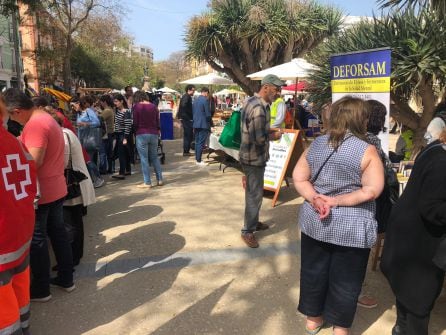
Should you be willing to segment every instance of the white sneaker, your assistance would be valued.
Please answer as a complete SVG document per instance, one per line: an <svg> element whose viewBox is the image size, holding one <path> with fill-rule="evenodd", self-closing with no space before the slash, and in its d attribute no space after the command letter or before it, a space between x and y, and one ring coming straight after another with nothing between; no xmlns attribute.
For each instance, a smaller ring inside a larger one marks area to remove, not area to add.
<svg viewBox="0 0 446 335"><path fill-rule="evenodd" d="M135 187L140 188L146 188L150 189L152 186L151 184L147 184L143 183L138 185Z"/></svg>
<svg viewBox="0 0 446 335"><path fill-rule="evenodd" d="M202 161L200 162L196 162L196 165L200 167L204 167L208 166L208 164Z"/></svg>
<svg viewBox="0 0 446 335"><path fill-rule="evenodd" d="M105 180L101 178L98 178L94 183L94 185L93 183L94 188L98 188L104 185L105 184Z"/></svg>

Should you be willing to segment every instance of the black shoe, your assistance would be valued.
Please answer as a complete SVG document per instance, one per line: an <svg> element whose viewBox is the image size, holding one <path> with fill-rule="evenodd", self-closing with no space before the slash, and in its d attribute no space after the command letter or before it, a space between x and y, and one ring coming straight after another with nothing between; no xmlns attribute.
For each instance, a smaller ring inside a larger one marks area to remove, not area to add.
<svg viewBox="0 0 446 335"><path fill-rule="evenodd" d="M51 268L51 270L56 272L60 269L58 269L58 266L57 264ZM75 263L74 261L73 266L74 266L80 265L79 264L80 262ZM74 273L75 271L74 267L73 268L72 272Z"/></svg>
<svg viewBox="0 0 446 335"><path fill-rule="evenodd" d="M72 292L76 287L73 282L68 283L64 283L58 278L60 277L55 277L50 279L50 284L53 286L59 287L60 288L67 292Z"/></svg>
<svg viewBox="0 0 446 335"><path fill-rule="evenodd" d="M193 154L188 152L187 153L183 153L183 155L184 157L193 156Z"/></svg>
<svg viewBox="0 0 446 335"><path fill-rule="evenodd" d="M265 224L261 222L258 222L256 226L256 231L260 231L269 229L269 225Z"/></svg>

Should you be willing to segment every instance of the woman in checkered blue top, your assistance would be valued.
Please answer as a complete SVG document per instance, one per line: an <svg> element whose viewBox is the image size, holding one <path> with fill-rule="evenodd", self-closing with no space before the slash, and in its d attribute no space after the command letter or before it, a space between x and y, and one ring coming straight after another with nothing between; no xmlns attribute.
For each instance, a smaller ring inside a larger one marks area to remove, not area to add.
<svg viewBox="0 0 446 335"><path fill-rule="evenodd" d="M334 335L348 334L355 315L358 298L365 275L370 249L376 241L377 223L375 219L375 200L381 193L384 183L383 165L375 147L366 142L366 133L369 108L364 100L347 96L334 103L329 120L327 133L315 139L311 146L303 153L294 170L293 177L296 189L305 200L299 211L299 222L301 230L301 267L299 311L307 316L306 333L315 335L322 327L325 322L333 325Z"/></svg>

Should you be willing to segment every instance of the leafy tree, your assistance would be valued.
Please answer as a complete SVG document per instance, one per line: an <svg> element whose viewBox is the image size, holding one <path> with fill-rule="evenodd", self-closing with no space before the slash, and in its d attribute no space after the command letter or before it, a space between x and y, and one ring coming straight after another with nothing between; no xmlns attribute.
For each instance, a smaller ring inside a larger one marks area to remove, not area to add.
<svg viewBox="0 0 446 335"><path fill-rule="evenodd" d="M225 73L235 81L247 94L252 94L258 90L259 83L246 78L247 74L289 61L293 58L301 56L316 46L326 38L339 30L342 15L340 11L332 7L302 0L211 0L208 11L191 19L188 24L185 40L187 48L187 58L208 62L212 68Z"/></svg>
<svg viewBox="0 0 446 335"><path fill-rule="evenodd" d="M87 19L85 23L80 29L75 39L76 48L73 56L71 59L73 67L73 74L77 77L85 80L88 86L123 87L130 84L133 86L140 86L144 72L144 67L148 60L139 55L130 52L129 48L132 43L132 39L128 34L123 31L120 19L111 13L99 15L94 14ZM151 67L150 61L147 65Z"/></svg>
<svg viewBox="0 0 446 335"><path fill-rule="evenodd" d="M173 88L181 88L179 82L183 80L188 79L191 75L186 61L184 52L174 52L169 56L167 60L156 62L154 65L152 73L152 78L162 78L164 82L163 81L163 86L167 86ZM161 86L154 86L157 87L163 87ZM152 84L155 85L155 83Z"/></svg>
<svg viewBox="0 0 446 335"><path fill-rule="evenodd" d="M444 16L446 13L446 1L442 0L380 0L378 1L382 6L383 8L388 7L395 7L399 8L408 7L425 7L429 6L431 8L440 16Z"/></svg>
<svg viewBox="0 0 446 335"><path fill-rule="evenodd" d="M13 13L18 11L17 0L0 0L0 14L5 16L9 16ZM20 0L20 2L27 5L32 9L36 8L38 2L34 0Z"/></svg>
<svg viewBox="0 0 446 335"><path fill-rule="evenodd" d="M391 115L415 131L415 147L420 148L423 142L423 135L428 124L432 118L437 101L442 97L446 83L446 31L443 19L433 14L429 5L416 11L412 8L407 8L402 11L393 11L380 18L374 18L373 22L364 21L329 40L308 56L321 68L314 73L312 84L313 98L320 103L331 99L329 59L331 54L384 47L392 47L392 70L391 99L393 103L391 107ZM418 98L422 105L422 113L418 113L409 106L409 100L414 97Z"/></svg>
<svg viewBox="0 0 446 335"><path fill-rule="evenodd" d="M111 87L111 77L110 72L106 70L102 61L102 60L94 55L89 54L87 49L83 48L80 44L76 44L74 48L71 56L72 72L75 78L79 81L84 81L87 87Z"/></svg>
<svg viewBox="0 0 446 335"><path fill-rule="evenodd" d="M64 35L63 58L63 78L65 90L69 91L71 88L71 55L74 47L73 38L78 32L82 26L87 20L91 13L98 12L106 12L112 10L119 10L118 0L43 0L39 2L34 1L35 7L39 6L40 9L44 9L55 21L58 29L62 31Z"/></svg>

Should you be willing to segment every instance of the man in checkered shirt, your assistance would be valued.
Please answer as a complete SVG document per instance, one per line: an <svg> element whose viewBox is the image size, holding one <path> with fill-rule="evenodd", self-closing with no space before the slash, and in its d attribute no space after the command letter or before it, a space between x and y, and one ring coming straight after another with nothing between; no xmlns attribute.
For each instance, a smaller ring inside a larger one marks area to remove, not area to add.
<svg viewBox="0 0 446 335"><path fill-rule="evenodd" d="M268 225L259 222L259 212L261 207L263 196L263 180L266 163L269 158L269 141L280 139L281 135L281 130L270 130L270 105L274 100L275 95L285 83L276 76L271 74L264 77L261 83L261 87L259 92L246 100L242 109L241 122L241 134L240 161L244 173L245 191L245 207L244 224L241 235L242 240L251 248L257 248L259 245L254 235L254 231L267 229Z"/></svg>

